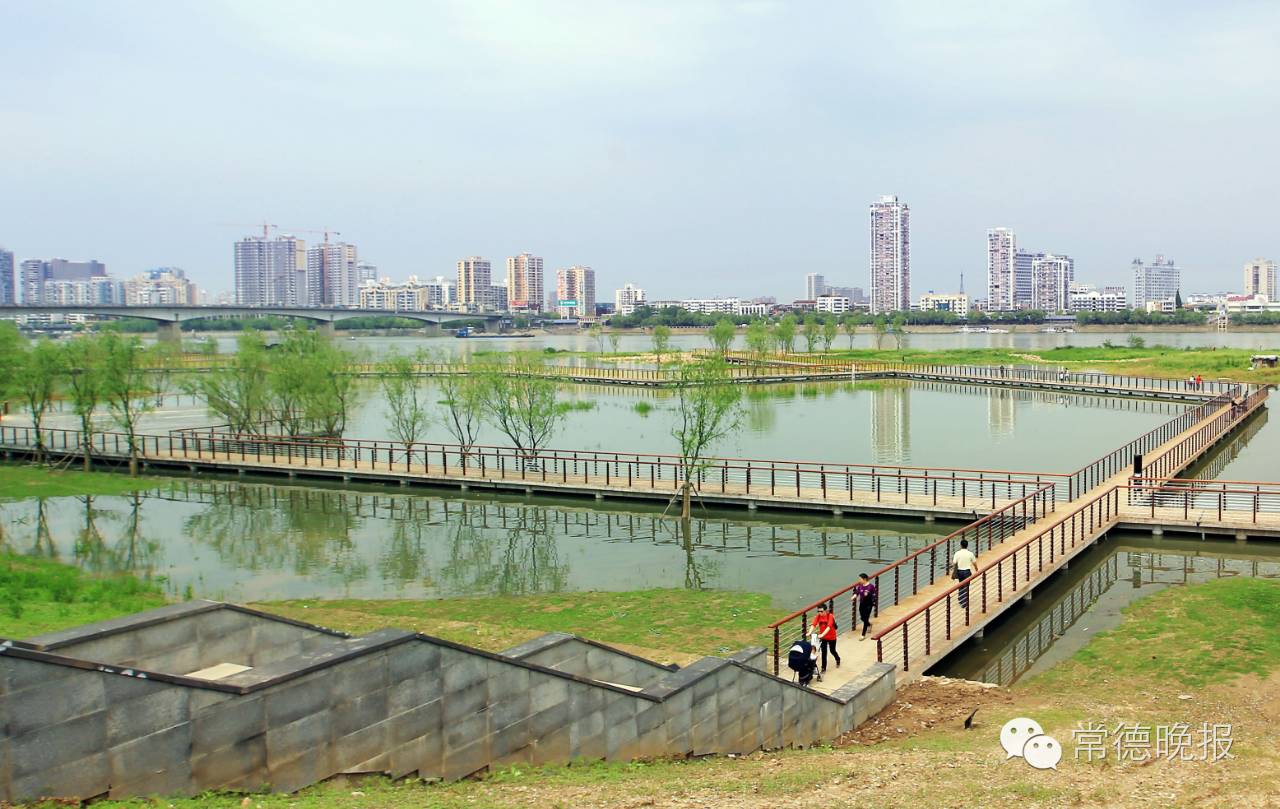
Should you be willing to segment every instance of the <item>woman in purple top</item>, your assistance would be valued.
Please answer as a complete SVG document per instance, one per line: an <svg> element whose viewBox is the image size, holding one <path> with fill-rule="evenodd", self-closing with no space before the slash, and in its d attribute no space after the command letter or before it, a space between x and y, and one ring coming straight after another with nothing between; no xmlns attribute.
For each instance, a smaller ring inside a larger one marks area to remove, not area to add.
<svg viewBox="0 0 1280 809"><path fill-rule="evenodd" d="M870 580L867 573L860 573L859 582L854 586L852 599L854 603L855 613L860 619L863 627L860 640L865 639L870 626L870 620L877 603L878 595L878 589L876 584Z"/></svg>

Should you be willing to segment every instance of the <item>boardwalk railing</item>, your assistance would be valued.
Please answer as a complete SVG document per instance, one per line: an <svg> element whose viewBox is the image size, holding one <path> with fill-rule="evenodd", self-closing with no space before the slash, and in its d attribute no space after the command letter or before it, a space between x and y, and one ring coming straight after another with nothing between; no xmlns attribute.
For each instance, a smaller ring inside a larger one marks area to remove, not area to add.
<svg viewBox="0 0 1280 809"><path fill-rule="evenodd" d="M1122 510L1124 514L1155 519L1159 518L1189 521L1215 520L1219 522L1229 519L1258 524L1259 518L1280 514L1280 483L1157 478L1133 478L1129 485L1123 486L1125 496Z"/></svg>
<svg viewBox="0 0 1280 809"><path fill-rule="evenodd" d="M1102 529L1114 521L1120 506L1120 488L1114 486L1088 497L1068 514L979 566L979 572L964 581L956 581L934 597L873 635L877 645L877 659L881 662L900 663L904 672L909 671L913 660L928 657L948 644L955 636L963 634L993 607L1022 595L1019 591L1044 571L1055 569L1059 559L1090 543Z"/></svg>
<svg viewBox="0 0 1280 809"><path fill-rule="evenodd" d="M1181 470L1201 454L1204 448L1216 442L1237 423L1258 408L1268 397L1268 388L1258 388L1247 394L1224 394L1194 409L1206 414L1230 404L1230 409L1226 409L1158 458L1143 466L1143 476L1152 478L1169 477Z"/></svg>
<svg viewBox="0 0 1280 809"><path fill-rule="evenodd" d="M967 540L974 554L991 550L1026 527L1037 522L1056 509L1058 488L1050 482L1013 502L871 574L870 579L877 587L876 616L881 607L894 606L945 577L950 560L962 540ZM832 609L841 628L853 627L855 614L851 596L855 582L772 623L768 628L773 632L774 674L780 673L781 651L808 632L810 614L825 604Z"/></svg>
<svg viewBox="0 0 1280 809"><path fill-rule="evenodd" d="M291 467L304 472L308 469L340 469L437 478L521 480L624 489L678 490L686 481L686 467L679 456L580 450L543 449L533 452L508 447L427 443L246 434L204 428L176 430L167 435L137 435L142 459L209 461ZM990 510L1047 487L1060 487L1063 475L982 470L881 466L723 458L705 459L696 472L696 487L700 493L817 500L835 506L842 502L939 506L956 509ZM42 429L45 449L70 453L83 451L81 431L67 429ZM115 432L94 433L91 454L119 457L128 453L127 434ZM13 447L35 447L35 429L27 426L0 426L0 443Z"/></svg>

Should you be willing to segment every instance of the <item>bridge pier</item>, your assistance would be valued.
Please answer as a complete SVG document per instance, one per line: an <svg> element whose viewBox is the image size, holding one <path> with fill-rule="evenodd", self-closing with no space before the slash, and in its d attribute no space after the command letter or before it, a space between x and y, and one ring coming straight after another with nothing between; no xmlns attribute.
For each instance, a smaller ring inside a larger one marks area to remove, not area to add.
<svg viewBox="0 0 1280 809"><path fill-rule="evenodd" d="M321 321L317 323L316 330L322 335L326 337L333 337L335 334L335 327L333 321Z"/></svg>
<svg viewBox="0 0 1280 809"><path fill-rule="evenodd" d="M928 523L932 523L936 522L936 516L932 514L925 514L924 517L924 522Z"/></svg>
<svg viewBox="0 0 1280 809"><path fill-rule="evenodd" d="M181 327L179 322L175 321L158 321L158 340L162 342L168 343L181 344Z"/></svg>
<svg viewBox="0 0 1280 809"><path fill-rule="evenodd" d="M1151 534L1155 537L1159 537L1163 536L1164 532L1163 527L1156 526L1151 529Z"/></svg>
<svg viewBox="0 0 1280 809"><path fill-rule="evenodd" d="M1237 531L1235 534L1235 538L1236 542L1241 543L1247 542L1248 537L1247 532L1243 531Z"/></svg>

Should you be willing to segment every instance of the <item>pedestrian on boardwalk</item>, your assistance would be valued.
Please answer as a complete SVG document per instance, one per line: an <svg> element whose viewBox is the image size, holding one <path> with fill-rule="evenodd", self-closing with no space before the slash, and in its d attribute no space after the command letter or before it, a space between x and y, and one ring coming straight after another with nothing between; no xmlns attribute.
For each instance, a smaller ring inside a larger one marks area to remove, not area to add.
<svg viewBox="0 0 1280 809"><path fill-rule="evenodd" d="M869 575L864 572L859 575L859 582L855 585L852 598L854 610L856 616L855 623L860 619L862 626L860 640L865 640L870 627L870 620L877 605L878 599L878 589L876 584L870 580Z"/></svg>
<svg viewBox="0 0 1280 809"><path fill-rule="evenodd" d="M968 548L968 540L960 540L960 547L953 556L952 565L952 577L958 581L964 581L972 576L977 572L976 557ZM957 592L958 602L961 607L968 607L969 585L965 584Z"/></svg>
<svg viewBox="0 0 1280 809"><path fill-rule="evenodd" d="M1197 374L1195 378L1196 388L1198 390L1203 389L1203 382L1202 375Z"/></svg>
<svg viewBox="0 0 1280 809"><path fill-rule="evenodd" d="M838 627L834 615L825 603L818 610L813 622L813 627L819 640L821 652L821 671L826 672L828 664L828 649L835 661L836 668L840 667L841 659L837 651L837 635Z"/></svg>

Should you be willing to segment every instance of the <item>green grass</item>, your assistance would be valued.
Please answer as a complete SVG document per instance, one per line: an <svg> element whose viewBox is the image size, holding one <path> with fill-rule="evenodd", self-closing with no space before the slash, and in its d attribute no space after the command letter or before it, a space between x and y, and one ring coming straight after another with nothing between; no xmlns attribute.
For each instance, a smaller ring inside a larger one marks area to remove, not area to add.
<svg viewBox="0 0 1280 809"><path fill-rule="evenodd" d="M128 576L93 576L71 566L52 561L3 553L0 557L0 637L24 638L76 625L93 622L160 606L166 601L157 583Z"/></svg>
<svg viewBox="0 0 1280 809"><path fill-rule="evenodd" d="M116 495L171 486L171 482L165 479L145 476L131 477L123 473L92 471L55 470L48 467L32 464L0 463L0 499L18 499L30 497L51 497L81 495Z"/></svg>
<svg viewBox="0 0 1280 809"><path fill-rule="evenodd" d="M602 642L685 658L710 654L722 655L765 642L765 625L776 615L766 595L751 593L673 589L658 589L627 592L582 592L525 596L493 596L431 600L302 600L271 602L254 605L265 610L358 634L389 626L410 629L489 650L501 650L546 632L571 632Z"/></svg>
<svg viewBox="0 0 1280 809"><path fill-rule="evenodd" d="M634 404L633 409L636 413L642 416L646 416L653 410L653 406L650 403L643 401Z"/></svg>
<svg viewBox="0 0 1280 809"><path fill-rule="evenodd" d="M1154 684L1173 684L1191 688L1229 680L1244 674L1267 675L1280 667L1280 582L1249 578L1228 578L1186 588L1169 588L1127 606L1123 624L1115 629L1099 634L1069 660L1030 680L1027 686L1039 689L1086 688L1100 676Z"/></svg>

